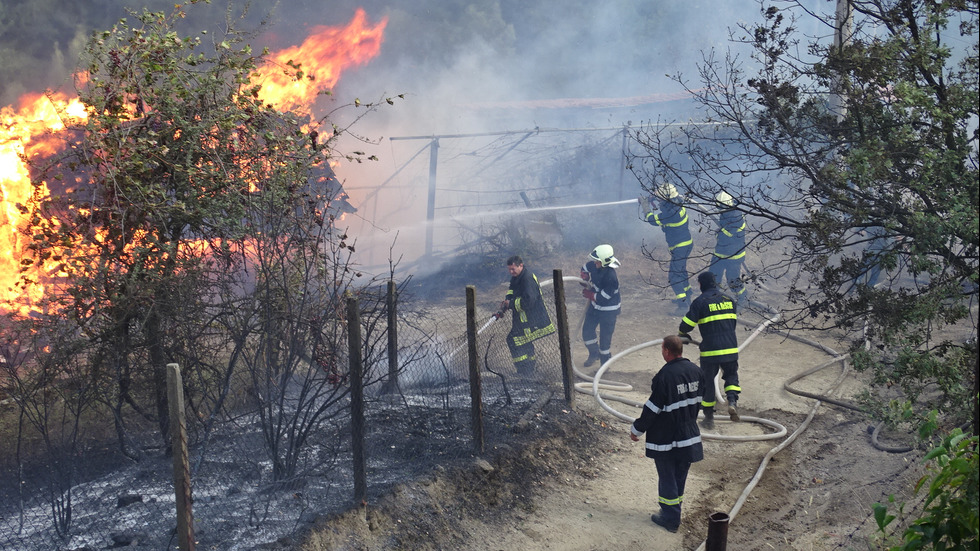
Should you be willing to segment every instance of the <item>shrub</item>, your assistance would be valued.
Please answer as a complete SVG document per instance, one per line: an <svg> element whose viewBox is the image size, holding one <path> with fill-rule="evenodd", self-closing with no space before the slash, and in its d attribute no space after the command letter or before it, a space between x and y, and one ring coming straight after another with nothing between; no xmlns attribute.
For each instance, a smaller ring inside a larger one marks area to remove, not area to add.
<svg viewBox="0 0 980 551"><path fill-rule="evenodd" d="M938 551L958 549L977 549L980 542L978 535L978 498L980 479L978 467L978 436L966 436L960 429L956 429L923 459L932 463L927 466L929 472L918 481L915 488L916 494L926 487L927 491L921 516L911 522L902 535L902 544L888 548L892 551L908 551L924 549L934 549ZM897 517L889 513L888 507L877 502L874 506L874 514L880 533L884 534L887 528ZM905 506L899 506L898 515L902 514Z"/></svg>

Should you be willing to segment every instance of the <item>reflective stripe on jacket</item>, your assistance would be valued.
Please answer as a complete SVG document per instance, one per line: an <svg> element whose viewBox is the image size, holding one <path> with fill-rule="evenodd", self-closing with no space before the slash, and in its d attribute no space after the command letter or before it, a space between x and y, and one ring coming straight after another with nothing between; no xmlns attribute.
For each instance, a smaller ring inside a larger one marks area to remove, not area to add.
<svg viewBox="0 0 980 551"><path fill-rule="evenodd" d="M668 452L675 460L693 462L703 459L703 448L699 429L696 422L706 383L701 368L685 358L677 358L665 364L651 381L651 395L643 407L640 417L632 423L631 432L638 436L646 432L646 456L653 457Z"/></svg>
<svg viewBox="0 0 980 551"><path fill-rule="evenodd" d="M743 215L740 211L733 209L722 211L719 218L719 227L714 255L723 259L738 259L745 257L745 230L746 226Z"/></svg>
<svg viewBox="0 0 980 551"><path fill-rule="evenodd" d="M595 299L590 303L591 307L601 311L618 311L621 307L621 301L618 277L615 269L610 267L596 267L595 262L589 261L581 269L588 272L590 276L588 284L591 284L591 288L595 293Z"/></svg>
<svg viewBox="0 0 980 551"><path fill-rule="evenodd" d="M529 329L528 343L529 342L555 331L542 297L537 277L526 267L518 276L512 277L505 298L511 301L511 307L513 311L512 320L513 326Z"/></svg>
<svg viewBox="0 0 980 551"><path fill-rule="evenodd" d="M686 334L698 326L701 337L700 349L702 361L723 362L738 360L738 348L736 332L737 317L734 300L721 292L716 286L706 290L692 302L690 309L680 322L679 331Z"/></svg>
<svg viewBox="0 0 980 551"><path fill-rule="evenodd" d="M667 201L662 201L659 208L660 214L648 213L645 220L652 225L660 226L663 230L667 244L670 250L680 247L694 244L688 225L688 216L686 210L682 205Z"/></svg>

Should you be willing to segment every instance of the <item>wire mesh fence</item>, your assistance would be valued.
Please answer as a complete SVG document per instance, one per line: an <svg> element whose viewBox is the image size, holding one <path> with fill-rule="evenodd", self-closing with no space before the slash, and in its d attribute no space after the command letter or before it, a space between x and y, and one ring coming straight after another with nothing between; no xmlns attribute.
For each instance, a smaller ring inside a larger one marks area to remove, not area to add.
<svg viewBox="0 0 980 551"><path fill-rule="evenodd" d="M195 536L198 550L244 550L300 534L318 517L356 506L349 382L334 371L322 370L313 379L317 384L334 386L342 399L309 404L299 400L302 387L283 394L296 405L284 404L280 418L270 418L268 408L252 400L232 400L210 425L190 411L187 422ZM147 452L137 462L124 456L112 442L112 415L87 417L93 426L71 450L41 445L42 438L18 438L4 447L0 487L0 549L31 551L58 549L79 551L132 545L142 549L177 548L173 460L165 454L149 427L129 443ZM389 349L365 351L363 443L368 500L439 466L450 467L477 456L463 292L458 297L437 305L422 298L402 297L397 304L397 362L388 362ZM536 372L519 376L505 341L511 325L509 317L497 320L491 315L500 297L485 298L476 308L476 346L480 377L483 438L487 450L526 437L513 430L541 397L561 391L562 371L557 333L536 340ZM20 424L21 436L29 430L17 403L7 400L2 418ZM551 320L556 318L552 287L542 289ZM287 431L288 441L273 437L284 423L294 423L303 430ZM303 425L301 420L317 409L324 422ZM385 348L376 339L364 347ZM285 457L290 469L281 468Z"/></svg>

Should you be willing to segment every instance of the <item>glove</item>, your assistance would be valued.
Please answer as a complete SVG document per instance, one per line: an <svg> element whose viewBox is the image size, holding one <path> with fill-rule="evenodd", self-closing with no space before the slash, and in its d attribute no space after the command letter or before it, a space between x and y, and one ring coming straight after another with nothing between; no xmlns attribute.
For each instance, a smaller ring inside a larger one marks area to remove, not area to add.
<svg viewBox="0 0 980 551"><path fill-rule="evenodd" d="M499 320L500 319L502 318L504 314L503 311L499 311L493 314L493 316L494 318Z"/></svg>
<svg viewBox="0 0 980 551"><path fill-rule="evenodd" d="M590 275L588 271L582 270L580 272L580 278L586 281L590 281Z"/></svg>
<svg viewBox="0 0 980 551"><path fill-rule="evenodd" d="M658 206L658 199L656 196L652 195L647 198L647 203L651 212L657 210Z"/></svg>
<svg viewBox="0 0 980 551"><path fill-rule="evenodd" d="M596 296L595 291L587 288L582 290L582 294L583 296L591 301L594 301Z"/></svg>
<svg viewBox="0 0 980 551"><path fill-rule="evenodd" d="M500 303L499 310L499 312L503 313L505 311L509 308L509 300L505 300Z"/></svg>
<svg viewBox="0 0 980 551"><path fill-rule="evenodd" d="M680 332L679 331L678 336L682 339L684 339L690 342L691 340L691 338L689 334L688 333Z"/></svg>

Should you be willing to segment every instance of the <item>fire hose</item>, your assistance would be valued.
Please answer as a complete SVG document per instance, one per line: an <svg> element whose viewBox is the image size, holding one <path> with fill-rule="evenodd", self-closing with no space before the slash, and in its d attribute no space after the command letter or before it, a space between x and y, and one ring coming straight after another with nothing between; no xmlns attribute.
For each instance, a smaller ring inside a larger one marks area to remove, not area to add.
<svg viewBox="0 0 980 551"><path fill-rule="evenodd" d="M839 353L824 345L808 339L780 331L772 331L824 351L830 355L831 359L805 371L784 382L783 388L791 393L815 400L805 420L785 439L766 453L752 478L746 486L727 515L728 522L734 519L761 478L772 457L793 443L808 427L822 403L827 402L852 409L860 409L852 404L825 396L796 390L791 385L802 378L837 364L841 365L841 371L828 390L831 394L838 389L848 374L848 355ZM662 338L630 347L614 355L599 368L594 377L589 377L574 369L577 376L591 380L590 392L602 408L624 422L633 422L634 418L618 411L608 405L605 400L615 400L641 409L644 403L618 396L605 394L602 390L632 388L627 385L602 383L602 377L619 359L635 352L662 343ZM756 423L775 429L775 432L754 436L732 436L710 433L701 433L704 440L751 441L771 440L781 438L787 434L787 429L775 421L741 414L739 422ZM740 352L779 319L780 315L772 307L750 300L750 304L770 314L739 347ZM872 436L872 442L877 449L889 452L905 452L912 448L888 448L879 445L877 441L878 426ZM696 551L704 551L708 540L704 540ZM565 277L567 281L582 281L575 277ZM716 377L714 382L717 390L720 377ZM576 390L580 389L580 384L576 384ZM719 398L723 395L719 390Z"/></svg>
<svg viewBox="0 0 980 551"><path fill-rule="evenodd" d="M632 423L636 417L624 414L609 406L605 400L610 399L618 401L637 408L642 408L645 402L636 401L625 398L601 393L600 389L604 388L601 382L602 377L615 363L619 359L640 350L661 344L664 339L658 339L633 346L614 355L601 366L592 380L591 393L601 407L616 417L623 421ZM726 435L711 433L702 433L702 438L706 440L745 441L755 441L776 439L785 436L787 431L784 426L772 420L752 416L740 415L740 422L757 423L775 429L775 432L759 435ZM739 348L740 351L757 337L767 327L778 320L779 315L774 315L761 324ZM723 394L718 388L719 384L719 376L715 376L713 383L716 387L716 393L720 402L724 403Z"/></svg>

